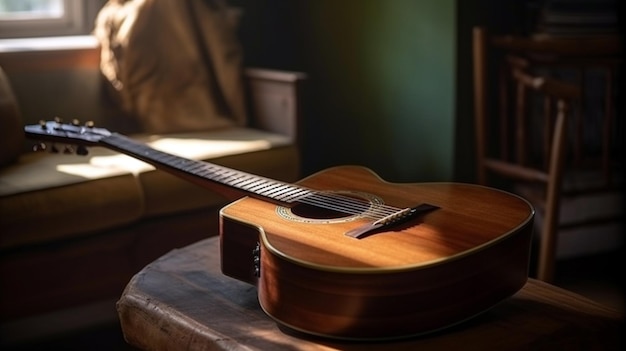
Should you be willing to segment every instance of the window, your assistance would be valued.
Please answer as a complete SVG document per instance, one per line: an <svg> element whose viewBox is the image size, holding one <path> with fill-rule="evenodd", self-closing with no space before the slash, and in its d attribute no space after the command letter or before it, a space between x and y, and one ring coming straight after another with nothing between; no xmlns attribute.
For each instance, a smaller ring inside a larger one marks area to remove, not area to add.
<svg viewBox="0 0 626 351"><path fill-rule="evenodd" d="M89 34L93 29L94 21L98 11L106 1L104 0L0 0L0 38L14 38L77 35Z"/></svg>

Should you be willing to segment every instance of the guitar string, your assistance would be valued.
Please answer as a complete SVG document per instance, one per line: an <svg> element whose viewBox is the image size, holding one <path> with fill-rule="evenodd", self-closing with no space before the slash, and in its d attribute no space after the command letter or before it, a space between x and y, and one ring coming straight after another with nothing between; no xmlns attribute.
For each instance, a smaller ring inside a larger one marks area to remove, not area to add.
<svg viewBox="0 0 626 351"><path fill-rule="evenodd" d="M241 172L205 162L192 160L157 150L147 145L135 141L120 134L114 133L107 136L109 144L128 150L138 155L156 160L171 167L195 174L214 181L280 201L280 197L271 196L276 186L288 189L278 191L278 193L294 193L288 188L293 188L297 195L301 189L306 194L295 199L299 202L319 207L349 214L361 214L367 217L374 218L384 217L400 210L390 206L361 200L338 194L320 192L289 184L283 183ZM63 130L67 133L77 133L72 130Z"/></svg>
<svg viewBox="0 0 626 351"><path fill-rule="evenodd" d="M327 193L318 191L249 174L206 162L192 160L157 150L118 134L113 134L108 139L114 139L126 145L125 149L142 156L154 159L169 166L189 172L208 179L266 197L281 201L277 198L263 194L257 187L264 189L273 185L286 186L296 189L307 190L307 194L297 197L295 201L305 204L354 215L360 214L369 218L382 218L402 210L395 207L363 200L335 193ZM249 187L240 186L233 182L242 177L248 177L253 180L257 179L260 183L252 181L253 186ZM231 175L240 175L237 179Z"/></svg>
<svg viewBox="0 0 626 351"><path fill-rule="evenodd" d="M208 172L198 174L217 181L270 198L272 198L280 201L280 197L269 195L277 188L288 188L280 192L296 193L303 192L307 194L296 199L296 201L321 208L332 210L349 214L362 214L366 217L371 218L382 218L402 210L397 208L381 204L373 203L338 194L320 192L294 185L263 178L208 163L204 163L198 168L203 168ZM251 184L250 188L241 184L246 185Z"/></svg>

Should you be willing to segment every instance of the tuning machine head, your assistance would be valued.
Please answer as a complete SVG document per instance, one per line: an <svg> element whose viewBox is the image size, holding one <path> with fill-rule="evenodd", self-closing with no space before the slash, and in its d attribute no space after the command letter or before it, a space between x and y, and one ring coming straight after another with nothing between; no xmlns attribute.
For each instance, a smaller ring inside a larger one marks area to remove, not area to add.
<svg viewBox="0 0 626 351"><path fill-rule="evenodd" d="M89 154L88 148L83 145L78 145L74 146L66 144L61 148L63 149L62 154L75 154L79 155L84 156ZM38 152L43 152L48 151L51 153L59 153L61 152L57 144L52 144L49 146L44 142L37 142L33 147L33 151Z"/></svg>
<svg viewBox="0 0 626 351"><path fill-rule="evenodd" d="M33 147L33 151L38 152L46 151L47 149L48 148L46 143L44 142L37 142Z"/></svg>
<svg viewBox="0 0 626 351"><path fill-rule="evenodd" d="M76 149L76 152L78 155L85 156L89 154L88 148L83 145L78 145Z"/></svg>

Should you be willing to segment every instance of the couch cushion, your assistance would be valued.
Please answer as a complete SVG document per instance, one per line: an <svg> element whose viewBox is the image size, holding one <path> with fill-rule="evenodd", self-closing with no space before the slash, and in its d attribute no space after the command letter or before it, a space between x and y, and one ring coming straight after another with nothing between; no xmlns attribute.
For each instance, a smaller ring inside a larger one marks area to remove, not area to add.
<svg viewBox="0 0 626 351"><path fill-rule="evenodd" d="M60 238L65 239L88 234L129 223L141 217L143 206L143 199L135 178L131 175L127 174L119 176L77 183L70 185L39 190L0 197L0 226L2 230L0 237L0 249L30 244L43 244Z"/></svg>
<svg viewBox="0 0 626 351"><path fill-rule="evenodd" d="M41 152L24 153L15 164L0 170L0 197L27 192L40 190L86 182L96 179L101 179L133 173L124 168L113 164L102 166L93 161L102 157L119 155L115 152L101 147L94 147L89 150L89 156L80 156L73 154Z"/></svg>
<svg viewBox="0 0 626 351"><path fill-rule="evenodd" d="M42 153L24 154L16 163L0 170L0 226L2 233L0 237L0 249L4 249L32 244L43 244L61 238L66 239L126 224L140 218L143 211L143 197L135 176L131 173L118 168L104 169L89 164L89 158L71 155ZM96 149L95 152L110 153L109 151Z"/></svg>

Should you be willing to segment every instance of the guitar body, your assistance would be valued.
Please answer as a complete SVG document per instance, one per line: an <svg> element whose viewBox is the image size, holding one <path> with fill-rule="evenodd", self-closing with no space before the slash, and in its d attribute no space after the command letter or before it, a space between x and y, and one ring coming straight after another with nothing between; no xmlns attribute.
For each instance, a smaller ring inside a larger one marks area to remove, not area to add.
<svg viewBox="0 0 626 351"><path fill-rule="evenodd" d="M257 286L259 302L264 311L282 325L305 333L340 339L383 339L407 337L436 331L459 323L483 312L517 292L527 280L534 210L528 202L517 196L501 191L476 185L449 183L392 184L382 180L367 168L344 166L329 169L302 180L299 184L316 190L334 192L369 201L373 207L388 205L403 208L425 203L440 207L387 230L379 231L357 239L343 234L370 221L364 216L318 211L298 205L290 209L250 197L243 198L223 208L220 214L221 260L224 274Z"/></svg>

